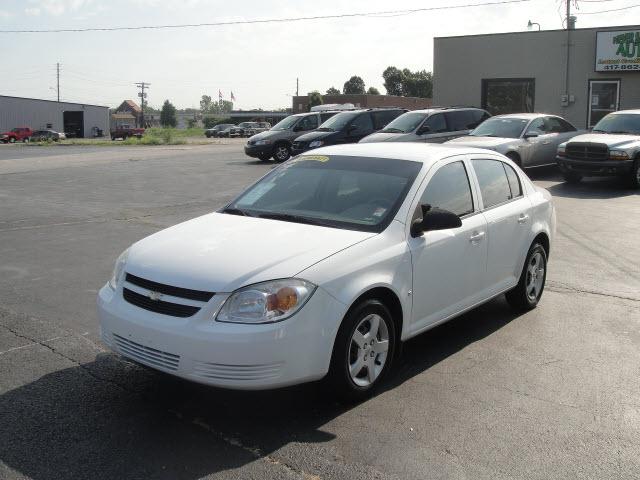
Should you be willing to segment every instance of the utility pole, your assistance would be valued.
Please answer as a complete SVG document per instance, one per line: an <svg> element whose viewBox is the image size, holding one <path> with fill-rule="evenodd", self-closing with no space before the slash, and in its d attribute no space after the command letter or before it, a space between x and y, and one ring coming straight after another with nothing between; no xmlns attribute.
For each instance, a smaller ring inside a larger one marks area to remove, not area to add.
<svg viewBox="0 0 640 480"><path fill-rule="evenodd" d="M145 101L147 94L145 93L145 89L150 87L150 83L142 82L141 82L135 84L135 85L142 90L138 93L138 95L141 99L141 127L145 129L144 117L144 113Z"/></svg>
<svg viewBox="0 0 640 480"><path fill-rule="evenodd" d="M570 72L570 54L571 28L572 30L571 21L571 0L566 0L566 28L567 32L566 39L566 60L565 83L565 98L563 103L566 108L568 108L570 103L569 100L569 96L570 84L569 80Z"/></svg>
<svg viewBox="0 0 640 480"><path fill-rule="evenodd" d="M296 78L296 96L300 95L299 94L299 78Z"/></svg>
<svg viewBox="0 0 640 480"><path fill-rule="evenodd" d="M56 65L57 77L57 102L60 102L60 63L57 63Z"/></svg>

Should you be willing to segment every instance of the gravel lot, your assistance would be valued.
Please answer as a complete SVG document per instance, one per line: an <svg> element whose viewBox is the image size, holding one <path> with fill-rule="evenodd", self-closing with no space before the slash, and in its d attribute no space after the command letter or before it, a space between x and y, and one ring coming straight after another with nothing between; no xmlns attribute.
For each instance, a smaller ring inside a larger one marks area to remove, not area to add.
<svg viewBox="0 0 640 480"><path fill-rule="evenodd" d="M514 315L500 298L407 343L391 384L374 399L349 408L327 400L316 384L269 392L231 392L176 381L129 363L105 350L98 340L95 300L98 289L106 282L116 256L132 242L167 226L214 210L271 167L243 156L240 140L217 145L157 147L0 147L0 479L153 478L176 479L223 478L378 479L639 478L640 461L640 195L611 180L594 179L577 186L564 185L553 167L531 173L536 183L549 189L555 197L559 220L557 241L551 253L547 287L539 308L522 316Z"/></svg>

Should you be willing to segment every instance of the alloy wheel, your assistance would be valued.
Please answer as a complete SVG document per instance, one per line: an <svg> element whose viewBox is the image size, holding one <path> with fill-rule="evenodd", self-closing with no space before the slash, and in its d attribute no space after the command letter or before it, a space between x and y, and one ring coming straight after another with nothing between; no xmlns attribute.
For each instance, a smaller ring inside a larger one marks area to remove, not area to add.
<svg viewBox="0 0 640 480"><path fill-rule="evenodd" d="M350 342L348 358L348 368L351 379L355 384L361 387L367 387L374 383L382 372L386 364L389 347L389 327L383 318L377 314L369 314L359 322L352 335Z"/></svg>
<svg viewBox="0 0 640 480"><path fill-rule="evenodd" d="M527 267L526 293L530 300L535 301L541 292L544 284L545 272L545 261L543 256L540 252L536 252L531 258Z"/></svg>

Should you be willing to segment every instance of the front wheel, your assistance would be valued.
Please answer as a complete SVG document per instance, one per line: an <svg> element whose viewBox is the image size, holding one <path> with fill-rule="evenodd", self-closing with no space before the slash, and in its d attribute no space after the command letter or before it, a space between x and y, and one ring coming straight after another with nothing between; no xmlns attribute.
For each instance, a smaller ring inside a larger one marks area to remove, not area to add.
<svg viewBox="0 0 640 480"><path fill-rule="evenodd" d="M530 248L517 286L513 289L506 293L506 298L511 307L519 311L523 311L530 310L536 307L542 295L544 289L546 278L547 254L543 246L538 243L534 243Z"/></svg>
<svg viewBox="0 0 640 480"><path fill-rule="evenodd" d="M278 145L275 147L274 156L273 154L274 158L277 162L283 162L289 159L291 155L290 148L289 146L285 144L280 144L282 145Z"/></svg>
<svg viewBox="0 0 640 480"><path fill-rule="evenodd" d="M10 143L15 143L16 139L13 137L12 136L9 140Z"/></svg>
<svg viewBox="0 0 640 480"><path fill-rule="evenodd" d="M574 172L566 172L562 174L564 178L567 183L574 184L580 183L583 177L581 175Z"/></svg>
<svg viewBox="0 0 640 480"><path fill-rule="evenodd" d="M389 370L395 353L396 339L395 325L388 309L379 300L371 299L363 302L354 308L345 318L338 332L334 346L330 369L327 379L333 389L344 399L350 401L356 401L364 399L371 394L382 381Z"/></svg>
<svg viewBox="0 0 640 480"><path fill-rule="evenodd" d="M640 189L640 158L635 160L631 173L631 175L628 182L630 187L636 189Z"/></svg>

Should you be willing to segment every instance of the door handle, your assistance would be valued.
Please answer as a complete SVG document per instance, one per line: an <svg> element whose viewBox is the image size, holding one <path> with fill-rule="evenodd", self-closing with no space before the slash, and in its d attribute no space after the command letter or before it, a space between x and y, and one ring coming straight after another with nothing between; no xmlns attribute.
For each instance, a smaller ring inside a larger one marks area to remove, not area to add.
<svg viewBox="0 0 640 480"><path fill-rule="evenodd" d="M529 217L529 215L525 214L521 214L518 218L518 222L519 224L523 224L526 223Z"/></svg>
<svg viewBox="0 0 640 480"><path fill-rule="evenodd" d="M485 232L475 232L469 237L470 242L475 243L479 242L485 236Z"/></svg>

